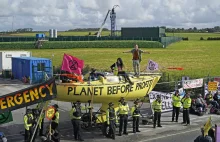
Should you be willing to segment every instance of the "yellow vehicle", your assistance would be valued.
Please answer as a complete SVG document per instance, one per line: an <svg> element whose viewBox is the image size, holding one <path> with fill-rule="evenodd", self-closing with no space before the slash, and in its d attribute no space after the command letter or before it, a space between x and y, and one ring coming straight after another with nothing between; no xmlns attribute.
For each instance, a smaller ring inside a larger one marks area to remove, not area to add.
<svg viewBox="0 0 220 142"><path fill-rule="evenodd" d="M86 82L58 83L57 84L57 96L56 100L60 101L71 102L81 101L82 103L86 103L89 101L93 103L100 103L103 105L102 106L99 111L103 113L98 116L98 119L100 121L96 123L101 123L105 122L105 111L108 107L108 103L111 102L115 103L115 106L117 110L118 104L118 100L122 97L124 97L127 101L145 97L155 86L161 77L160 74L150 74L152 75L147 75L136 77L131 78L131 81L135 84L131 85L124 81L120 81L118 76L111 76L101 77L101 79L96 81Z"/></svg>

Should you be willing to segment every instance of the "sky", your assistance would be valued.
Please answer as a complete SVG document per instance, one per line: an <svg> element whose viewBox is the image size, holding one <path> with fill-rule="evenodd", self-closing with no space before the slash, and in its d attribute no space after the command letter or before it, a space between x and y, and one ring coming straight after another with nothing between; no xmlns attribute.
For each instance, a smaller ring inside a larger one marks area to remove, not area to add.
<svg viewBox="0 0 220 142"><path fill-rule="evenodd" d="M118 5L121 7L115 9L116 13L116 21L117 29L119 30L123 27L145 27L162 26L178 28L191 28L195 27L200 28L209 28L220 25L220 0L0 0L0 31L4 31L21 28L32 28L35 30L47 30L54 28L61 31L78 28L99 28L104 20L108 10L111 9L114 5ZM108 17L104 28L110 29L110 17Z"/></svg>

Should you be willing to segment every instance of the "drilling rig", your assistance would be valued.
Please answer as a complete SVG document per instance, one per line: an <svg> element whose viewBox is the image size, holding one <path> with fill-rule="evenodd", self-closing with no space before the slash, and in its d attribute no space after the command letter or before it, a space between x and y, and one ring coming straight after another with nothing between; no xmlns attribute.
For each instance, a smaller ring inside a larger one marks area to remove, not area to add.
<svg viewBox="0 0 220 142"><path fill-rule="evenodd" d="M116 17L115 8L120 6L118 5L114 5L112 9L113 10L108 10L108 11L104 20L97 34L97 37L101 37L101 33L107 18L110 12L111 26L111 36L115 36L116 34L115 35L116 31Z"/></svg>

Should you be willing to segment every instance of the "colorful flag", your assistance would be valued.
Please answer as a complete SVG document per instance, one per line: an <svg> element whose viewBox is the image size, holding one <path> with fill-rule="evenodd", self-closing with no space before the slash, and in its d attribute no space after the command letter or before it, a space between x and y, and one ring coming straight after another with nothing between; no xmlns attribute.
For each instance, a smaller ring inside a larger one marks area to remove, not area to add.
<svg viewBox="0 0 220 142"><path fill-rule="evenodd" d="M149 60L147 68L147 70L154 71L154 70L158 70L158 64L152 60Z"/></svg>
<svg viewBox="0 0 220 142"><path fill-rule="evenodd" d="M80 75L84 66L84 61L70 55L64 53L62 64L61 70L67 71L71 73L75 73L79 75Z"/></svg>
<svg viewBox="0 0 220 142"><path fill-rule="evenodd" d="M208 135L208 132L209 130L212 126L211 116L210 116L204 127L204 136Z"/></svg>

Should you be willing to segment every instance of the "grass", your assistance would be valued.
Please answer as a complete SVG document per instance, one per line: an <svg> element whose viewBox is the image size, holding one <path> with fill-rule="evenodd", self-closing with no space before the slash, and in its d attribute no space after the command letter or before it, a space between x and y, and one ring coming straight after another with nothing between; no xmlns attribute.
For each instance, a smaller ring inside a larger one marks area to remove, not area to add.
<svg viewBox="0 0 220 142"><path fill-rule="evenodd" d="M143 54L143 60L141 63L141 70L145 70L148 60L151 59L159 64L162 71L165 71L170 74L170 76L178 77L186 75L192 77L203 77L209 74L213 76L219 76L220 65L219 58L220 49L219 47L220 41L183 41L171 45L165 49L156 49L152 48L148 49L142 49L150 52L152 54ZM34 56L38 57L51 58L54 66L60 66L62 62L63 54L67 53L84 60L85 64L91 66L89 67L94 67L100 70L106 70L110 71L110 66L115 62L118 57L122 58L125 64L127 71L133 71L132 66L132 55L129 53L121 53L124 51L130 50L131 48L124 49L120 48L104 48L106 49L94 48L91 49L87 48L78 49L36 49L30 50ZM183 71L171 70L167 70L168 67L183 67L184 69ZM54 56L52 59L52 54Z"/></svg>
<svg viewBox="0 0 220 142"><path fill-rule="evenodd" d="M191 40L197 41L201 39L199 38L203 37L205 40L209 37L220 37L220 33L166 33L167 36L171 36L184 37L188 37L190 41Z"/></svg>

